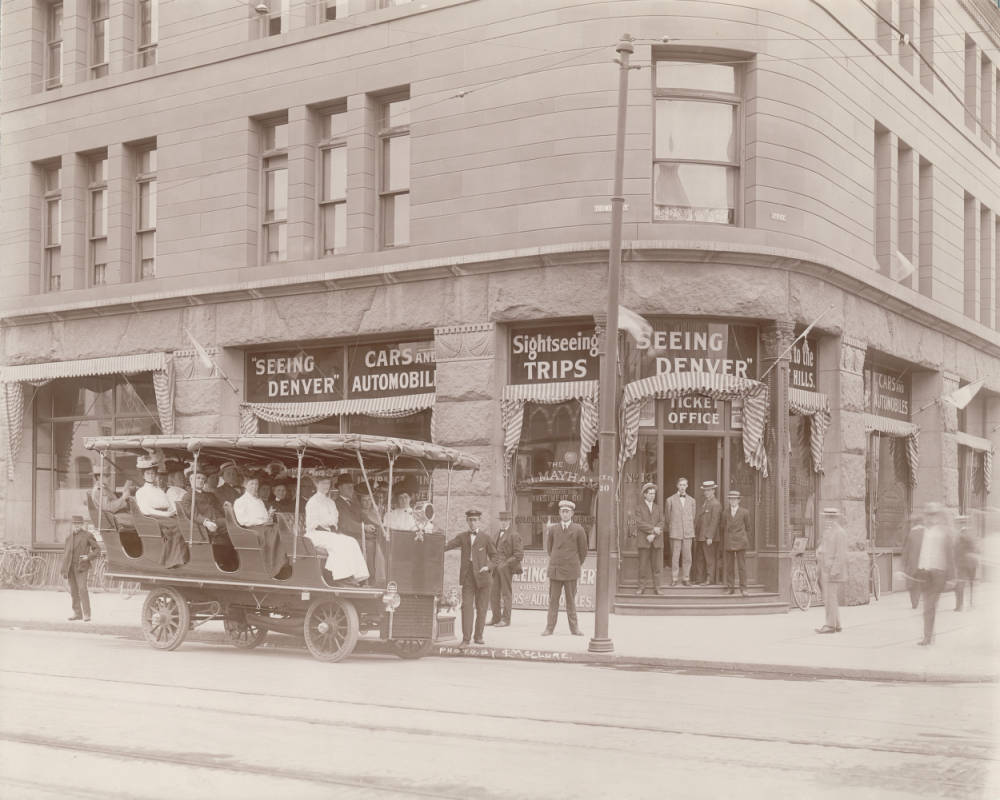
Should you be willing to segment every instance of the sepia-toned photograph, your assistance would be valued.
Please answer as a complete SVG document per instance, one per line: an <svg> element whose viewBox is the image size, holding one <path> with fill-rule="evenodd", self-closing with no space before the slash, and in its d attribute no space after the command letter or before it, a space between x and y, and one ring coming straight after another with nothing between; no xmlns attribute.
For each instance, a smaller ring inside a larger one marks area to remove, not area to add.
<svg viewBox="0 0 1000 800"><path fill-rule="evenodd" d="M991 800L1000 797L1000 480L992 480L1000 438L1000 0L0 0L0 799L9 800L220 800L436 798L459 800Z"/></svg>

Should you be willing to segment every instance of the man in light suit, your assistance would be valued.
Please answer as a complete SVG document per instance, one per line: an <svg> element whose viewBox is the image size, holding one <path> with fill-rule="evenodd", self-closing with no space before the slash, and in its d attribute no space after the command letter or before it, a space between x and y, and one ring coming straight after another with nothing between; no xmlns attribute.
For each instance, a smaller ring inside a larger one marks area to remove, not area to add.
<svg viewBox="0 0 1000 800"><path fill-rule="evenodd" d="M842 631L839 614L839 586L847 580L847 534L839 522L839 510L831 507L822 510L823 523L822 538L816 553L825 612L825 624L815 631L825 635Z"/></svg>
<svg viewBox="0 0 1000 800"><path fill-rule="evenodd" d="M695 499L686 493L688 483L687 479L682 477L677 481L677 492L667 499L666 519L671 545L672 586L676 586L679 575L685 586L690 586L690 575L692 555L692 546L695 535Z"/></svg>
<svg viewBox="0 0 1000 800"><path fill-rule="evenodd" d="M483 636L490 595L491 571L496 561L496 549L492 540L480 527L481 511L470 508L466 513L468 528L445 545L445 550L461 548L460 582L462 589L462 625L463 635L462 646L469 645L474 633L475 644L485 644Z"/></svg>
<svg viewBox="0 0 1000 800"><path fill-rule="evenodd" d="M586 557L588 548L587 536L582 526L572 521L576 505L570 500L560 500L559 505L560 523L549 527L546 546L549 557L548 569L549 587L549 596L547 624L541 635L546 636L552 635L557 621L560 596L565 595L566 609L570 630L573 635L583 636L583 632L579 629L575 601L576 590L582 564Z"/></svg>
<svg viewBox="0 0 1000 800"><path fill-rule="evenodd" d="M653 594L657 595L661 594L659 588L663 557L663 542L664 516L661 508L656 502L656 486L650 482L642 486L642 498L633 511L637 535L636 545L638 554L638 587L635 595L642 595L645 591L647 582L651 584Z"/></svg>

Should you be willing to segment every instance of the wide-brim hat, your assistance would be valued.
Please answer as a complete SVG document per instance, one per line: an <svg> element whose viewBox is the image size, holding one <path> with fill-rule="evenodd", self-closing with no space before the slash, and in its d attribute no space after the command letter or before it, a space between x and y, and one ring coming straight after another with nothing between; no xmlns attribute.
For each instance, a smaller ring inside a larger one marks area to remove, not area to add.
<svg viewBox="0 0 1000 800"><path fill-rule="evenodd" d="M571 510L575 510L575 502L568 500L561 500L558 504L559 509L567 508Z"/></svg>
<svg viewBox="0 0 1000 800"><path fill-rule="evenodd" d="M160 465L160 459L154 455L143 455L136 458L136 469L142 471L150 469L157 469Z"/></svg>
<svg viewBox="0 0 1000 800"><path fill-rule="evenodd" d="M236 462L232 460L228 460L219 464L218 469L220 473L229 468L238 469Z"/></svg>
<svg viewBox="0 0 1000 800"><path fill-rule="evenodd" d="M650 482L646 482L648 483L643 484L641 488L641 494L645 494L649 490L651 489L655 491L658 487L656 485Z"/></svg>
<svg viewBox="0 0 1000 800"><path fill-rule="evenodd" d="M737 490L733 489L728 492L727 496L731 499L741 499L741 493Z"/></svg>
<svg viewBox="0 0 1000 800"><path fill-rule="evenodd" d="M314 483L325 480L328 481L332 481L335 476L334 470L327 468L319 467L321 468L315 468L309 471L308 476L312 479Z"/></svg>
<svg viewBox="0 0 1000 800"><path fill-rule="evenodd" d="M713 480L707 480L700 485L703 490L707 490L711 489L713 490L717 488L717 483Z"/></svg>

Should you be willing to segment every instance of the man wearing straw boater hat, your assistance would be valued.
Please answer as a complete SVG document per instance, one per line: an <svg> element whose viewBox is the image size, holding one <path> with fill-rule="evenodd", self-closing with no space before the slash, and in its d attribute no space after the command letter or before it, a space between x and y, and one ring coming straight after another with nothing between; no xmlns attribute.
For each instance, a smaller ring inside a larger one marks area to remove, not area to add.
<svg viewBox="0 0 1000 800"><path fill-rule="evenodd" d="M663 561L663 545L664 517L663 512L656 500L656 486L652 483L646 483L641 488L641 499L633 511L636 529L636 545L638 557L638 586L635 594L641 595L645 592L647 583L655 595L661 594L659 587Z"/></svg>
<svg viewBox="0 0 1000 800"><path fill-rule="evenodd" d="M821 634L831 634L842 631L839 614L839 586L847 580L847 535L845 529L839 524L839 512L834 506L822 509L822 538L816 553L825 612L825 624L815 630Z"/></svg>
<svg viewBox="0 0 1000 800"><path fill-rule="evenodd" d="M752 533L752 526L749 511L740 506L741 498L740 492L734 489L728 492L729 507L723 512L723 530L725 542L728 578L728 594L735 594L737 568L739 573L739 587L741 595L746 596L746 574L745 551L749 546Z"/></svg>
<svg viewBox="0 0 1000 800"><path fill-rule="evenodd" d="M575 600L577 583L581 573L581 566L587 555L587 537L583 527L573 521L575 505L571 500L560 500L559 505L560 522L549 526L546 547L549 557L548 567L549 595L547 623L541 635L546 636L552 635L557 622L560 597L565 595L566 611L571 634L583 636L583 632L579 628Z"/></svg>

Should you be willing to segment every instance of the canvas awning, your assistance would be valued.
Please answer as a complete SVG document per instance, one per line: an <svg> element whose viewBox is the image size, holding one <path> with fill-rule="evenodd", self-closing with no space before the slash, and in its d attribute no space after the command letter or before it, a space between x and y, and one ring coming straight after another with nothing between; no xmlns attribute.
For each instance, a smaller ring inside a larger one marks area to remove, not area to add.
<svg viewBox="0 0 1000 800"><path fill-rule="evenodd" d="M504 442L504 457L505 471L509 471L512 460L521 436L524 414L524 406L526 402L549 404L578 400L581 406L580 427L580 453L581 463L585 463L598 437L599 424L598 415L598 380L557 382L542 384L512 384L504 387L500 403L502 425L505 433Z"/></svg>
<svg viewBox="0 0 1000 800"><path fill-rule="evenodd" d="M823 473L823 458L825 435L830 425L831 419L831 413L829 401L825 394L789 387L788 392L788 404L790 413L806 416L810 417L810 449L813 468L816 473Z"/></svg>
<svg viewBox="0 0 1000 800"><path fill-rule="evenodd" d="M666 373L632 382L625 385L621 417L622 437L618 468L622 470L624 463L636 453L641 407L644 401L651 398L659 399L676 398L693 394L700 394L722 401L743 400L743 448L745 461L767 478L767 459L764 443L764 434L769 404L769 394L766 384L752 379L723 374L699 372Z"/></svg>
<svg viewBox="0 0 1000 800"><path fill-rule="evenodd" d="M955 434L958 444L965 446L972 450L982 453L983 461L983 476L985 493L989 494L992 473L993 451L992 442L988 439L959 431Z"/></svg>
<svg viewBox="0 0 1000 800"><path fill-rule="evenodd" d="M917 482L917 471L919 463L919 427L912 423L881 416L865 413L863 419L866 433L877 432L884 435L905 439L911 486L915 486Z"/></svg>
<svg viewBox="0 0 1000 800"><path fill-rule="evenodd" d="M388 418L405 417L434 407L436 398L435 392L375 398L364 398L322 402L282 403L241 403L240 429L243 435L253 435L258 432L259 420L285 425L301 425L314 423L327 418L342 415L361 415ZM431 439L434 440L434 418L432 414L431 425Z"/></svg>
<svg viewBox="0 0 1000 800"><path fill-rule="evenodd" d="M27 386L41 387L52 380L114 374L132 374L148 372L152 374L159 424L164 434L174 434L174 379L172 355L162 352L146 353L0 367L0 390L4 416L8 433L8 479L13 481L15 464L22 440L22 430L25 405L24 393Z"/></svg>

